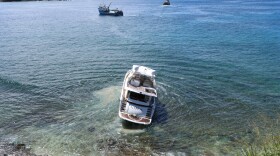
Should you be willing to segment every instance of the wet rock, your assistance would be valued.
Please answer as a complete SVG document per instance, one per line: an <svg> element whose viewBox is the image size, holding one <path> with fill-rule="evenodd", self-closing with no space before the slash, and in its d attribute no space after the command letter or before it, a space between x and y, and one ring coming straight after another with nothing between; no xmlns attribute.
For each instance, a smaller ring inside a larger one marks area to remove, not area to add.
<svg viewBox="0 0 280 156"><path fill-rule="evenodd" d="M97 142L97 147L99 151L103 150L105 146L104 145L104 140L102 139L98 139Z"/></svg>
<svg viewBox="0 0 280 156"><path fill-rule="evenodd" d="M110 138L98 139L97 142L97 147L100 152L105 152L105 155L120 155L139 156L148 156L152 155L150 151L147 148L139 146L134 146L128 143L124 140L119 140L114 138L108 137Z"/></svg>
<svg viewBox="0 0 280 156"><path fill-rule="evenodd" d="M111 138L107 139L107 145L111 147L115 145L116 145L117 141Z"/></svg>
<svg viewBox="0 0 280 156"><path fill-rule="evenodd" d="M29 148L27 148L25 144L19 144L9 143L11 144L7 143L1 143L0 141L0 155L7 156L11 156L9 155L14 156L37 156L29 151L31 151L31 149Z"/></svg>
<svg viewBox="0 0 280 156"><path fill-rule="evenodd" d="M17 144L15 147L16 150L22 150L26 149L26 145L24 144Z"/></svg>
<svg viewBox="0 0 280 156"><path fill-rule="evenodd" d="M101 139L97 140L97 144L98 150L102 150L107 149L107 150L110 149L108 150L115 148L117 145L117 141L111 138L107 138L109 139Z"/></svg>
<svg viewBox="0 0 280 156"><path fill-rule="evenodd" d="M229 140L232 141L236 142L237 141L241 139L241 136L237 134L233 134L229 136Z"/></svg>
<svg viewBox="0 0 280 156"><path fill-rule="evenodd" d="M103 143L103 139L98 139L97 142L99 144Z"/></svg>
<svg viewBox="0 0 280 156"><path fill-rule="evenodd" d="M204 156L215 156L211 151L207 150L208 151L204 151Z"/></svg>
<svg viewBox="0 0 280 156"><path fill-rule="evenodd" d="M245 131L249 134L252 134L254 132L250 129L249 129Z"/></svg>
<svg viewBox="0 0 280 156"><path fill-rule="evenodd" d="M97 141L97 147L99 151L103 151L104 150L113 152L111 151L117 151L127 149L125 148L132 149L129 147L131 147L130 145L122 141L120 141L110 137L111 138L99 139Z"/></svg>
<svg viewBox="0 0 280 156"><path fill-rule="evenodd" d="M89 127L88 130L90 132L94 132L95 131L95 127Z"/></svg>

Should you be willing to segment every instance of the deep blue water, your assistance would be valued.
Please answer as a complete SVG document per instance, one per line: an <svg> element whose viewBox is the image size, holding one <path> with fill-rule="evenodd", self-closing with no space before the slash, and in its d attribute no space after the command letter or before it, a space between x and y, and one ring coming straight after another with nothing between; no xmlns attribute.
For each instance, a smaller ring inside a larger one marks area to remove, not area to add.
<svg viewBox="0 0 280 156"><path fill-rule="evenodd" d="M125 12L123 17L98 16L97 6L104 1L89 1L0 3L0 143L24 143L31 147L33 152L37 154L60 155L151 155L200 155L233 155L239 152L244 145L256 142L254 130L256 127L272 134L280 128L274 121L280 115L280 2L276 0L260 1L254 0L190 1L174 0L168 8L161 6L162 1L136 0L113 1L111 8L119 7ZM159 103L152 125L143 129L125 129L118 117L118 101L123 78L126 72L134 64L143 65L156 69L160 105Z"/></svg>

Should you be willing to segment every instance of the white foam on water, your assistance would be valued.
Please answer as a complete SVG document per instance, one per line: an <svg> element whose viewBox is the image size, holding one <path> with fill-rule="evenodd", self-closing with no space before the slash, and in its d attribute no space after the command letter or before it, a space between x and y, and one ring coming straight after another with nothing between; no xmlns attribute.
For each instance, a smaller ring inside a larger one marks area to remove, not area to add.
<svg viewBox="0 0 280 156"><path fill-rule="evenodd" d="M137 134L146 132L146 130L144 129L126 129L122 128L120 129L119 129L121 133L130 134Z"/></svg>
<svg viewBox="0 0 280 156"><path fill-rule="evenodd" d="M100 100L100 104L107 106L109 104L115 102L117 102L120 96L121 92L121 86L109 86L111 87L104 88L93 93L96 98Z"/></svg>

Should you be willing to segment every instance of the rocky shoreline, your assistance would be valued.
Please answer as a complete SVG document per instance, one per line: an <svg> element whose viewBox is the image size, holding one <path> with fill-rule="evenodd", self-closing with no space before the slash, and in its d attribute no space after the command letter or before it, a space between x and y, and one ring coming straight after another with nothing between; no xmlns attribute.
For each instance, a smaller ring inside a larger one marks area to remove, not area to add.
<svg viewBox="0 0 280 156"><path fill-rule="evenodd" d="M70 1L68 0L0 0L0 2L15 2L28 1Z"/></svg>

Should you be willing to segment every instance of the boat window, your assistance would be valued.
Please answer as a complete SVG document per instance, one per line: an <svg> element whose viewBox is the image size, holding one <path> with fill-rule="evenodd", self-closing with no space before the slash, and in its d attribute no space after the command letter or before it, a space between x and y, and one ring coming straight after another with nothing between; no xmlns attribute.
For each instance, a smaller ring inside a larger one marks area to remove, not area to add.
<svg viewBox="0 0 280 156"><path fill-rule="evenodd" d="M151 104L155 103L154 102L154 99L156 98L152 97L150 103Z"/></svg>
<svg viewBox="0 0 280 156"><path fill-rule="evenodd" d="M146 104L149 100L149 96L148 96L141 94L133 92L130 92L129 98L134 99L132 100L137 100L142 102L146 102Z"/></svg>

